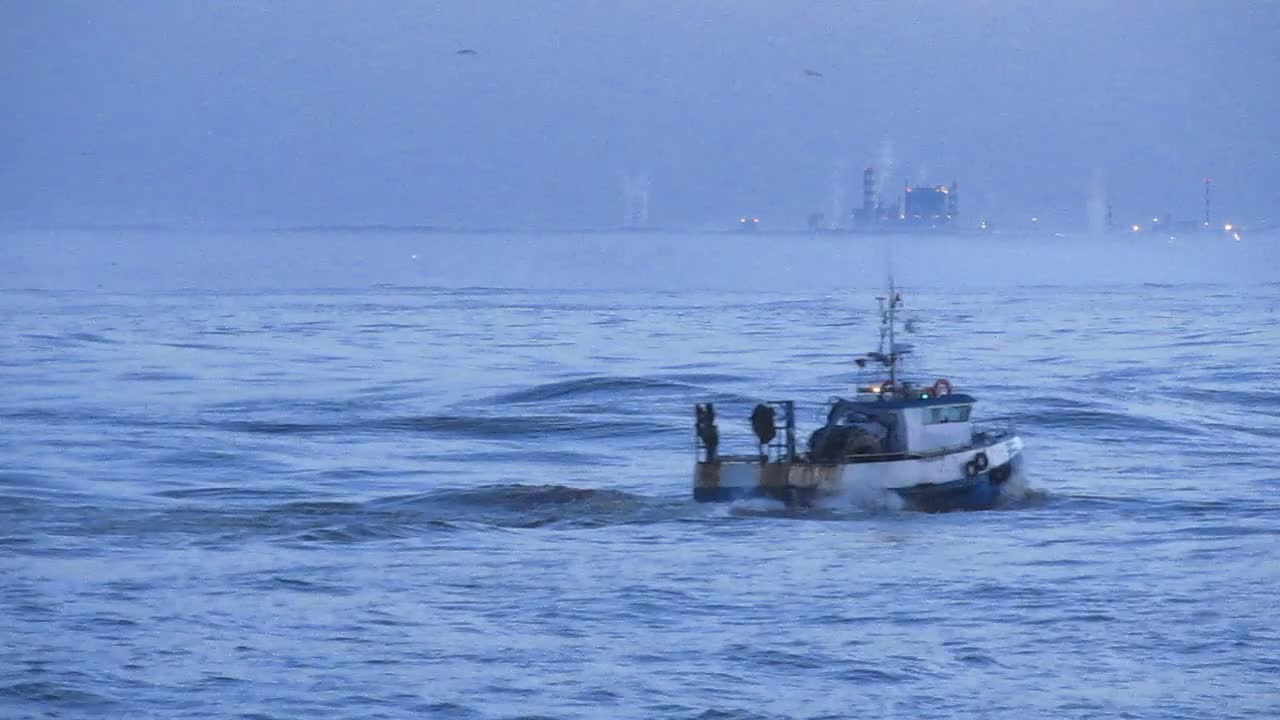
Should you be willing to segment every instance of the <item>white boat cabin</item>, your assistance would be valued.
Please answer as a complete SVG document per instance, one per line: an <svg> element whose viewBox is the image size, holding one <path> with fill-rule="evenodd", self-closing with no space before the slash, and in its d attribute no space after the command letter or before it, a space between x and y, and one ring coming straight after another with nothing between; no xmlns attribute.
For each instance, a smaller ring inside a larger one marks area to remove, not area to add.
<svg viewBox="0 0 1280 720"><path fill-rule="evenodd" d="M970 419L974 398L965 394L939 392L937 386L919 389L906 382L897 391L887 391L877 386L862 389L855 399L837 399L832 403L826 426L816 431L810 441L811 456L819 462L889 455L926 455L944 453L973 446L973 425Z"/></svg>

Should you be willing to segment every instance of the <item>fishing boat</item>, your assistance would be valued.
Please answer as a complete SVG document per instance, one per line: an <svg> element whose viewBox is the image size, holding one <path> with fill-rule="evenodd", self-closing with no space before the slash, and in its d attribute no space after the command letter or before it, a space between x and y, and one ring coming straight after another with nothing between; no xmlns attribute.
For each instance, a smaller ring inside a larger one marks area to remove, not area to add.
<svg viewBox="0 0 1280 720"><path fill-rule="evenodd" d="M832 397L826 404L825 423L812 432L803 451L797 447L794 400L761 402L745 419L756 439L756 453L729 455L719 453L720 434L715 405L708 403L695 405L696 468L693 485L693 498L701 503L759 497L772 498L791 505L809 506L826 496L854 495L864 497L880 494L900 498L903 507L930 512L995 507L1006 496L1021 462L1023 445L1011 418L992 418L978 423L971 416L976 397L954 390L949 379L910 380L903 377L903 363L914 348L897 340L897 321L904 300L891 279L887 296L879 297L880 339L878 350L854 359L861 376L853 397Z"/></svg>

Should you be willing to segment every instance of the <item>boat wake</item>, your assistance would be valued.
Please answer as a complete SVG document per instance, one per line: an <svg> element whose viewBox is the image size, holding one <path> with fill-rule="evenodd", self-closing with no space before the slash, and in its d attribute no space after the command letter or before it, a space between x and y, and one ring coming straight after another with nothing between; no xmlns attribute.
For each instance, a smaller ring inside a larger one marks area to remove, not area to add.
<svg viewBox="0 0 1280 720"><path fill-rule="evenodd" d="M503 484L387 496L360 502L287 490L246 492L238 487L210 487L163 491L152 495L149 501L107 508L91 503L60 505L55 498L25 497L23 513L7 513L15 525L32 518L55 523L62 529L57 537L22 548L35 554L87 549L103 545L103 540L139 545L215 547L257 542L331 545L419 538L443 533L505 531L529 528L580 529L633 524L655 524L705 516L705 511L683 498L667 499L642 496L614 490L577 488L560 485Z"/></svg>
<svg viewBox="0 0 1280 720"><path fill-rule="evenodd" d="M560 485L497 484L396 495L355 502L284 491L245 492L243 488L213 487L164 491L152 497L156 502L106 509L93 504L54 507L35 497L26 497L27 512L9 517L20 524L23 517L41 517L45 521L55 520L62 529L56 544L37 542L10 549L35 554L78 552L100 545L104 539L138 545L217 547L255 542L318 546L415 539L453 533L518 531L523 529L580 530L618 526L707 521L719 518L771 518L817 520L852 520L904 512L902 501L891 493L845 493L829 496L810 507L787 506L778 501L761 498L708 507L683 498L650 497L616 490L583 488ZM1044 494L1028 488L1000 507L1022 507L1042 501Z"/></svg>
<svg viewBox="0 0 1280 720"><path fill-rule="evenodd" d="M692 516L694 511L685 500L664 500L608 489L578 488L554 484L540 485L502 484L465 488L447 489L374 501L369 507L378 511L425 514L450 523L501 528L532 528L541 527L584 528L626 524L651 524Z"/></svg>

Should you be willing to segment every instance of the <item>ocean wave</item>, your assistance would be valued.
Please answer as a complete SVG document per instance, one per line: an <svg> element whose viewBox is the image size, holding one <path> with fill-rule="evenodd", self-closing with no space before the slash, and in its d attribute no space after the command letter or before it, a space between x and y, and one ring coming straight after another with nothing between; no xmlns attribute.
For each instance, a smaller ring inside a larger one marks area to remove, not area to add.
<svg viewBox="0 0 1280 720"><path fill-rule="evenodd" d="M493 439L514 438L519 439L542 438L566 435L582 438L613 438L650 435L657 432L670 432L671 428L666 424L651 421L586 418L562 415L483 416L478 415L426 415L357 419L340 422L329 422L270 420L233 420L214 423L214 427L231 432L271 435L315 435L342 434L357 435L389 431Z"/></svg>
<svg viewBox="0 0 1280 720"><path fill-rule="evenodd" d="M496 395L488 401L494 404L511 404L542 403L550 401L601 395L614 398L632 394L642 394L657 391L690 393L694 391L709 392L696 383L719 383L730 382L739 378L722 374L696 373L692 374L659 377L594 376L549 383Z"/></svg>
<svg viewBox="0 0 1280 720"><path fill-rule="evenodd" d="M55 348L69 348L87 344L102 345L118 345L118 341L99 334L86 332L70 332L65 334L58 335L42 333L26 333L21 336L31 342L32 347Z"/></svg>
<svg viewBox="0 0 1280 720"><path fill-rule="evenodd" d="M136 381L143 382L189 382L197 380L196 376L184 373L159 370L144 370L124 373L120 374L117 379L126 382Z"/></svg>
<svg viewBox="0 0 1280 720"><path fill-rule="evenodd" d="M1218 387L1192 386L1185 385L1172 389L1167 393L1170 397L1195 401L1239 406L1270 413L1274 417L1280 417L1280 390L1272 389L1241 389L1232 386Z"/></svg>
<svg viewBox="0 0 1280 720"><path fill-rule="evenodd" d="M1149 439L1152 434L1171 435L1185 438L1202 436L1207 433L1200 427L1175 423L1154 418L1128 413L1099 409L1085 409L1079 406L1075 409L1058 408L1051 412L1021 413L1016 418L1019 425L1034 429L1059 430L1065 429L1070 430L1074 429L1115 433L1126 439L1137 437Z"/></svg>
<svg viewBox="0 0 1280 720"><path fill-rule="evenodd" d="M91 707L108 706L117 703L112 698L60 683L44 681L24 681L0 687L0 696L50 706L71 706L83 709ZM86 677L76 682L88 682Z"/></svg>
<svg viewBox="0 0 1280 720"><path fill-rule="evenodd" d="M179 500L196 500L203 499L210 500L260 502L307 495L306 491L300 488L284 489L273 489L233 486L209 486L193 488L182 488L158 491L152 494L156 497Z"/></svg>

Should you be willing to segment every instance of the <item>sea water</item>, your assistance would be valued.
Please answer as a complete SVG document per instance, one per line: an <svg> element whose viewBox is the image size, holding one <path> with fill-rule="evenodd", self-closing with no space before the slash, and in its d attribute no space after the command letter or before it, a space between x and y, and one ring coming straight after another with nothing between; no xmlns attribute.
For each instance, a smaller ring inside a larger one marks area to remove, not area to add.
<svg viewBox="0 0 1280 720"><path fill-rule="evenodd" d="M1280 715L1280 499L1280 240L1274 237L976 237L879 239L845 235L597 234L489 235L340 230L303 232L9 231L0 240L0 717L698 718L1272 718ZM758 400L797 399L803 442L829 396L850 392L858 377L852 358L876 347L875 298L892 270L916 322L909 372L977 396L976 417L1013 416L1027 445L1023 492L1000 510L929 515L855 492L804 510L760 502L702 505L691 502L694 402L716 401L726 450L751 447L748 412Z"/></svg>

